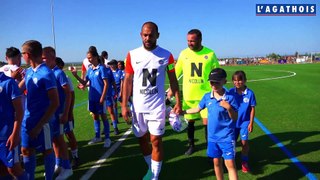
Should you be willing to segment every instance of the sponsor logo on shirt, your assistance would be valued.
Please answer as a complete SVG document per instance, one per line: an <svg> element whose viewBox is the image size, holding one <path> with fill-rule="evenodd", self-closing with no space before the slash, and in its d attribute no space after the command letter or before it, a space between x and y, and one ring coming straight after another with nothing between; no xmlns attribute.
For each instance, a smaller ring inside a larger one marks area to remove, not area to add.
<svg viewBox="0 0 320 180"><path fill-rule="evenodd" d="M144 94L146 95L149 94L147 95L157 94L158 92L158 88L154 88L152 89L146 88L148 89L140 89L140 94Z"/></svg>
<svg viewBox="0 0 320 180"><path fill-rule="evenodd" d="M164 64L164 60L162 59L158 61L160 65Z"/></svg>
<svg viewBox="0 0 320 180"><path fill-rule="evenodd" d="M204 82L204 80L202 79L189 79L189 83L194 84L203 84Z"/></svg>

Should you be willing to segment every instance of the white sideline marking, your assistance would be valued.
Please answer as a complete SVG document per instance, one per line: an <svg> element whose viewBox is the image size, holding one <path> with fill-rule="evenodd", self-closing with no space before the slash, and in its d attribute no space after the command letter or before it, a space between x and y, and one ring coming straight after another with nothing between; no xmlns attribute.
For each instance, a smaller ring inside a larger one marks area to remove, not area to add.
<svg viewBox="0 0 320 180"><path fill-rule="evenodd" d="M132 131L130 127L123 135L120 139L118 139L116 143L111 146L104 155L100 157L90 169L79 179L81 180L86 180L90 179L90 178L95 172L107 159L120 145L127 137Z"/></svg>
<svg viewBox="0 0 320 180"><path fill-rule="evenodd" d="M289 73L289 75L281 76L274 77L268 78L256 79L246 81L248 82L253 82L262 81L273 80L280 79L289 78L297 75L296 74L296 73L291 71L279 70L262 70L264 71L279 72L285 72ZM179 79L183 76L181 76L177 79ZM233 83L231 82L226 82L229 83ZM168 85L170 84L165 84ZM178 84L181 85L183 84ZM168 89L167 90L168 92Z"/></svg>

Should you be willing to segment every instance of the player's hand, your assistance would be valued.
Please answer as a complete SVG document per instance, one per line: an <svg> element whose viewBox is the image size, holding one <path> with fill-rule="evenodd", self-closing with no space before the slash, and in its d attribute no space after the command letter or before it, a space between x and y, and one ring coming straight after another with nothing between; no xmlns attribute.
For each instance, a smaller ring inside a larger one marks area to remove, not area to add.
<svg viewBox="0 0 320 180"><path fill-rule="evenodd" d="M39 134L40 133L42 128L40 128L36 126L37 127L35 127L30 131L29 135L31 139L35 139Z"/></svg>
<svg viewBox="0 0 320 180"><path fill-rule="evenodd" d="M100 104L102 105L104 102L105 100L106 99L101 97L99 101Z"/></svg>
<svg viewBox="0 0 320 180"><path fill-rule="evenodd" d="M220 102L220 106L226 109L226 110L230 110L231 108L230 104L228 102L224 100L223 100Z"/></svg>
<svg viewBox="0 0 320 180"><path fill-rule="evenodd" d="M77 74L77 69L75 67L72 66L68 67L68 68L74 76Z"/></svg>
<svg viewBox="0 0 320 180"><path fill-rule="evenodd" d="M172 111L177 114L182 114L182 110L181 105L180 106L178 102L173 108L173 110Z"/></svg>
<svg viewBox="0 0 320 180"><path fill-rule="evenodd" d="M77 88L81 90L85 90L85 86L83 84L79 83L77 86Z"/></svg>
<svg viewBox="0 0 320 180"><path fill-rule="evenodd" d="M24 77L23 78L23 73L24 69L20 67L14 71L11 70L11 77L16 80L21 81Z"/></svg>
<svg viewBox="0 0 320 180"><path fill-rule="evenodd" d="M6 143L6 147L8 147L9 151L13 150L14 148L20 144L20 135L13 133L12 133L8 139Z"/></svg>
<svg viewBox="0 0 320 180"><path fill-rule="evenodd" d="M253 124L250 123L248 126L248 131L249 133L253 132Z"/></svg>
<svg viewBox="0 0 320 180"><path fill-rule="evenodd" d="M130 113L132 113L128 107L122 107L122 116L124 120L125 120L127 124L130 124L131 122L129 116L130 118L132 114Z"/></svg>
<svg viewBox="0 0 320 180"><path fill-rule="evenodd" d="M68 122L68 114L64 113L61 117L60 115L60 120L59 118L60 124L64 124Z"/></svg>

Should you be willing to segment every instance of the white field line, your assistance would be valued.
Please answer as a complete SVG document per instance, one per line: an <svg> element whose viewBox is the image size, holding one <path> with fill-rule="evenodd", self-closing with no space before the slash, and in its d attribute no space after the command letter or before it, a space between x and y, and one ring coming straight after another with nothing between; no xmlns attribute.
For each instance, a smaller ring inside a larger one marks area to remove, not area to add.
<svg viewBox="0 0 320 180"><path fill-rule="evenodd" d="M95 172L107 159L121 144L128 136L132 131L130 127L123 135L120 139L118 139L116 143L111 146L104 155L99 158L94 164L80 179L81 180L86 180L90 179L90 178Z"/></svg>
<svg viewBox="0 0 320 180"><path fill-rule="evenodd" d="M271 72L285 72L289 73L289 75L281 76L272 77L268 78L257 79L249 80L246 82L250 82L265 81L271 80L282 79L289 78L297 75L295 74L297 73L290 71L286 71L282 70L274 71L271 70ZM180 80L180 78L183 76L181 76L177 79ZM229 83L233 83L231 82L226 82ZM268 71L270 70L265 70ZM170 84L165 84L168 85ZM178 84L181 85L183 84Z"/></svg>

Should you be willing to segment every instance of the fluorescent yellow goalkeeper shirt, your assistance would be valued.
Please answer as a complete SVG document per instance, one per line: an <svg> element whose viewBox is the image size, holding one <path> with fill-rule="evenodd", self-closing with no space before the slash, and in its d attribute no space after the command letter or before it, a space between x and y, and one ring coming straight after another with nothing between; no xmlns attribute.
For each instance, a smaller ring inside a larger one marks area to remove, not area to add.
<svg viewBox="0 0 320 180"><path fill-rule="evenodd" d="M180 54L177 62L175 68L177 79L183 74L183 100L185 101L196 100L200 101L204 94L211 91L210 83L208 82L208 78L211 70L215 68L219 67L218 60L213 50L203 46L202 50L198 52L193 51L188 48L184 49Z"/></svg>

